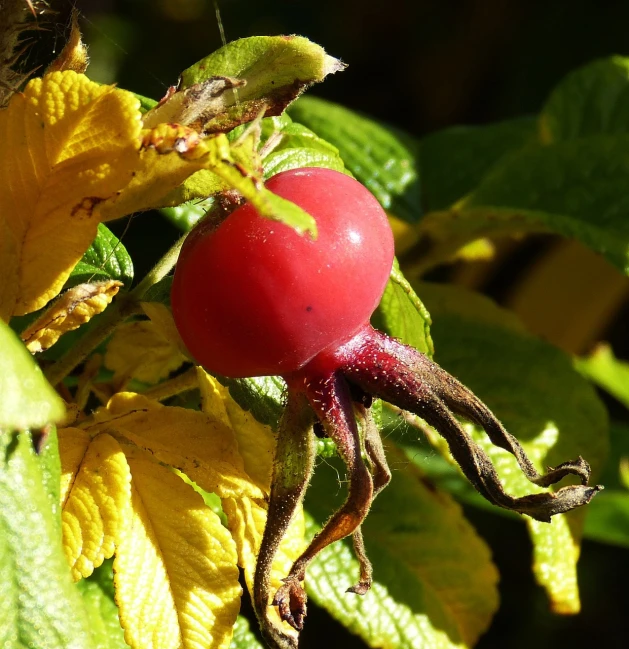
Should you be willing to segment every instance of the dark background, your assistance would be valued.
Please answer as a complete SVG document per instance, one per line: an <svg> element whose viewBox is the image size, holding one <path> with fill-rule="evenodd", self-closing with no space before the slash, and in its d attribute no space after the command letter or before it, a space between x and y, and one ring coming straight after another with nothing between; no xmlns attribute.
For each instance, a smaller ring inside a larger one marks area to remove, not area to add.
<svg viewBox="0 0 629 649"><path fill-rule="evenodd" d="M220 0L219 4L226 40L254 35L299 34L310 38L350 65L345 72L331 77L311 92L404 128L417 137L454 124L482 124L538 111L550 90L567 72L595 58L615 54L629 54L629 2L582 0L566 2L499 0L409 0L405 1L325 0L306 2L294 0ZM585 541L580 568L583 610L580 616L564 618L551 615L544 593L534 584L530 571L531 547L523 525L467 507L466 513L492 547L501 575L502 606L489 632L480 640L479 649L627 647L627 628L629 560L627 550ZM75 3L83 16L81 26L93 60L88 73L95 80L112 83L158 100L182 70L222 45L213 1L209 0L95 0ZM178 235L172 226L150 212L113 227L119 235L124 231L124 242L136 263L136 275L142 275ZM312 605L302 647L360 647L362 643ZM51 2L59 14L50 32L38 34L32 54L34 60L63 45L71 2ZM509 288L509 278L534 258L540 246L517 258L500 277L508 278L489 290L498 296ZM622 345L627 309L610 322L609 329Z"/></svg>

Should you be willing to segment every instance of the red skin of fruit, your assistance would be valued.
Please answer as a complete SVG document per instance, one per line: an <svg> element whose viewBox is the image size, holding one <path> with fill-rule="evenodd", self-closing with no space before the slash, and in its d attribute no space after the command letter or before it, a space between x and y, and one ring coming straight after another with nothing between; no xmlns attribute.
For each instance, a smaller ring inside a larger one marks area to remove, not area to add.
<svg viewBox="0 0 629 649"><path fill-rule="evenodd" d="M287 375L301 368L319 352L347 341L367 322L380 300L390 272L394 255L393 238L385 212L370 192L353 178L336 171L320 168L304 168L279 173L265 184L268 189L300 206L316 220L318 231L317 239L299 234L289 226L261 217L251 205L244 204L231 213L216 230L211 223L203 222L192 232L183 249L176 269L171 298L174 317L181 336L196 360L211 372L231 377Z"/></svg>

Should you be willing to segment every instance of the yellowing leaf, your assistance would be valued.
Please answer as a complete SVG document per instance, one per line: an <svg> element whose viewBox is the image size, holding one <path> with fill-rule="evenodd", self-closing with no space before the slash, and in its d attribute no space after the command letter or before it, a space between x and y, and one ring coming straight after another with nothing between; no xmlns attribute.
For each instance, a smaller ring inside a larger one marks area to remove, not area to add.
<svg viewBox="0 0 629 649"><path fill-rule="evenodd" d="M41 352L50 348L65 333L73 330L88 322L91 318L105 310L122 286L122 282L115 280L110 280L101 282L81 284L68 290L32 324L20 335L31 353Z"/></svg>
<svg viewBox="0 0 629 649"><path fill-rule="evenodd" d="M70 272L96 235L98 220L95 215L98 205L114 195L130 182L135 168L140 141L141 125L138 100L130 93L89 81L85 76L70 71L52 73L29 82L22 93L15 93L6 109L0 112L0 240L0 275L3 279L0 289L0 319L37 310L58 293Z"/></svg>
<svg viewBox="0 0 629 649"><path fill-rule="evenodd" d="M118 548L114 563L116 595L126 642L136 649L221 649L229 646L240 603L241 588L239 584L234 542L216 514L205 505L201 496L171 471L153 461L139 450L125 447L133 478L133 511L128 533Z"/></svg>
<svg viewBox="0 0 629 649"><path fill-rule="evenodd" d="M96 414L96 423L89 427L90 433L110 431L112 435L131 441L139 447L149 451L157 460L180 470L203 489L223 497L242 496L260 498L264 495L250 480L245 472L234 435L230 429L203 413L189 409L163 406L155 401L134 393L119 393L110 400L106 408L101 408Z"/></svg>
<svg viewBox="0 0 629 649"><path fill-rule="evenodd" d="M267 502L248 498L231 498L222 500L223 509L228 519L229 528L238 550L238 563L244 569L245 580L250 593L253 593L253 582L257 558L267 518ZM272 597L282 584L282 580L287 576L294 562L306 548L304 539L305 527L303 510L300 506L281 543L273 563L270 584L270 593ZM269 612L276 625L281 626L286 634L297 637L296 631L286 623L282 623L274 606Z"/></svg>
<svg viewBox="0 0 629 649"><path fill-rule="evenodd" d="M202 368L198 366L197 371L203 411L231 427L237 440L239 451L244 463L245 471L255 484L266 493L269 493L276 442L274 434L270 427L261 423L250 413L241 408L231 397L228 389L223 386L213 377L207 374Z"/></svg>
<svg viewBox="0 0 629 649"><path fill-rule="evenodd" d="M255 484L261 488L265 494L269 494L275 446L275 438L270 428L257 421L252 415L241 408L231 397L228 390L199 367L197 371L202 400L202 409L217 420L230 426L235 434L247 473ZM243 568L248 589L252 592L256 561L266 522L268 505L265 500L245 497L223 499L223 509L228 519L229 528L237 545L239 565ZM300 506L279 548L273 564L271 576L271 592L275 593L295 561L305 549L304 535L305 531L303 510ZM286 633L296 637L295 631L289 625L281 623L275 610L270 613L276 619L276 625L282 625Z"/></svg>
<svg viewBox="0 0 629 649"><path fill-rule="evenodd" d="M107 368L114 371L116 377L134 378L149 384L154 384L167 376L186 361L186 357L163 336L161 330L150 320L125 323L117 328L108 346L104 359L104 363Z"/></svg>
<svg viewBox="0 0 629 649"><path fill-rule="evenodd" d="M62 523L64 549L74 580L89 576L106 558L111 558L127 526L130 513L131 495L130 487L131 475L126 459L117 441L107 434L100 434L92 439L83 431L71 428L59 430L59 442L62 478Z"/></svg>
<svg viewBox="0 0 629 649"><path fill-rule="evenodd" d="M72 12L71 32L68 40L59 54L46 70L47 74L55 71L70 70L81 73L84 73L87 68L89 60L86 47L82 41L78 20L78 11L75 7Z"/></svg>
<svg viewBox="0 0 629 649"><path fill-rule="evenodd" d="M179 334L171 312L167 306L159 302L141 302L141 307L145 313L155 325L162 336L184 355L188 354L187 349Z"/></svg>

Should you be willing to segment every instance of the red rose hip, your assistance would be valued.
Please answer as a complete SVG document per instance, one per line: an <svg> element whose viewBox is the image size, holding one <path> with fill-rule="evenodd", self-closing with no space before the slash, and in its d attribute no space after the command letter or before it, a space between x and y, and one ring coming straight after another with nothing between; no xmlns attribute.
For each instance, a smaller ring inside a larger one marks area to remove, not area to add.
<svg viewBox="0 0 629 649"><path fill-rule="evenodd" d="M298 370L323 349L348 340L370 318L382 295L391 269L393 257L393 238L385 212L370 192L356 180L339 172L322 168L288 170L273 177L265 184L269 190L301 207L316 219L318 238L298 234L289 226L261 217L250 204L241 205L214 230L212 223L201 223L186 242L177 266L172 291L172 309L179 332L194 357L210 371L230 377L287 374Z"/></svg>

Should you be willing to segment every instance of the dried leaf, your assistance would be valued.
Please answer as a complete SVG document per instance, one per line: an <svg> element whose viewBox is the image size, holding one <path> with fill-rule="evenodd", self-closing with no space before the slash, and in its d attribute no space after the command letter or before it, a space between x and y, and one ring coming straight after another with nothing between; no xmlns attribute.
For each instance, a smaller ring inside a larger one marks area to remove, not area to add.
<svg viewBox="0 0 629 649"><path fill-rule="evenodd" d="M31 353L41 352L50 348L65 333L76 329L87 322L93 317L104 311L118 292L123 283L115 279L101 282L81 284L68 290L20 335L22 339Z"/></svg>

